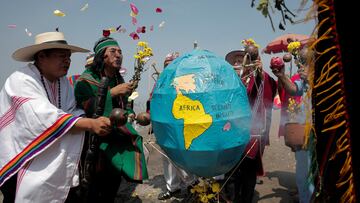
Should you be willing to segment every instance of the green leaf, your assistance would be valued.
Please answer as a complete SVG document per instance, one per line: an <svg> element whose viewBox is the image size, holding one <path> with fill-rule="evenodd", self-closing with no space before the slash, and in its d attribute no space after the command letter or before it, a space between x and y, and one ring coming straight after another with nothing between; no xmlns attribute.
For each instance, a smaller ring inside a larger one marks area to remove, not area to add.
<svg viewBox="0 0 360 203"><path fill-rule="evenodd" d="M265 16L263 17L267 17L269 13L268 10L269 0L260 0L260 1L257 7L257 10L261 11L261 13Z"/></svg>

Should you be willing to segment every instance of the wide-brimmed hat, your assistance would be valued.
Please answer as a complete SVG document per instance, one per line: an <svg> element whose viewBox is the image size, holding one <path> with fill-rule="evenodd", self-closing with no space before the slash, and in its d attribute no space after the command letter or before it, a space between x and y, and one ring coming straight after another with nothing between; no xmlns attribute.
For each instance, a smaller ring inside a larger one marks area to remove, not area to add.
<svg viewBox="0 0 360 203"><path fill-rule="evenodd" d="M225 56L225 60L229 63L233 65L235 61L236 58L239 57L244 57L245 55L245 51L243 50L235 50L230 52Z"/></svg>
<svg viewBox="0 0 360 203"><path fill-rule="evenodd" d="M26 62L33 61L34 59L34 55L41 50L58 48L59 49L66 49L71 50L72 53L77 52L89 52L89 50L85 49L72 45L67 44L63 33L61 32L45 32L47 33L42 33L35 36L35 44L21 48L15 51L12 55L13 59L19 61Z"/></svg>

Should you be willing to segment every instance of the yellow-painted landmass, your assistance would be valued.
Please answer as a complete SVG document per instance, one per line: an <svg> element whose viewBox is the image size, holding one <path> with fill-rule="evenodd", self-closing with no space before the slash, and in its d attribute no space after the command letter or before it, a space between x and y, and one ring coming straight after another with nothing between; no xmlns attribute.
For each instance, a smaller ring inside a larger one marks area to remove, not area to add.
<svg viewBox="0 0 360 203"><path fill-rule="evenodd" d="M173 114L176 119L184 119L184 131L183 129L185 144L185 149L189 149L190 145L191 145L193 140L198 137L206 130L211 126L213 119L209 114L206 114L204 108L202 104L199 100L193 100L181 94L181 91L174 100L172 111Z"/></svg>

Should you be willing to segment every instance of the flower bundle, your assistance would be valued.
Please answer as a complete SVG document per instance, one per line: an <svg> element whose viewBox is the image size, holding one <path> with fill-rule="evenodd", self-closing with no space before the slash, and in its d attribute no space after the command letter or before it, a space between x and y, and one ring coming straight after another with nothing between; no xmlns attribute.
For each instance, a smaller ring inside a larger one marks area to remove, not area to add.
<svg viewBox="0 0 360 203"><path fill-rule="evenodd" d="M144 70L144 66L147 61L149 61L151 56L153 56L152 48L149 47L147 42L141 41L140 40L137 44L137 52L134 56L135 60L134 69L134 74L131 80L132 81L134 85L134 89L136 89L140 80L141 76L141 74Z"/></svg>
<svg viewBox="0 0 360 203"><path fill-rule="evenodd" d="M221 188L219 183L214 180L208 180L200 179L200 182L196 185L190 190L191 193L196 195L199 202L205 203L212 202L216 202Z"/></svg>
<svg viewBox="0 0 360 203"><path fill-rule="evenodd" d="M141 41L140 40L137 44L137 52L134 56L134 58L138 60L141 64L142 65L143 65L149 60L151 56L153 56L152 48L149 47L147 42Z"/></svg>
<svg viewBox="0 0 360 203"><path fill-rule="evenodd" d="M295 99L291 98L289 98L288 110L287 108L289 122L297 122L298 115L301 111L301 104L296 102Z"/></svg>

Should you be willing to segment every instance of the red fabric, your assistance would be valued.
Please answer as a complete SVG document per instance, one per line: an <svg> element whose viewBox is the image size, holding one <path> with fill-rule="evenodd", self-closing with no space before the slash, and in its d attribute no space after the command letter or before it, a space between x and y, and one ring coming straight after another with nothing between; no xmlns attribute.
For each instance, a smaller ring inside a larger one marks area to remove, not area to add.
<svg viewBox="0 0 360 203"><path fill-rule="evenodd" d="M297 103L300 103L301 101L301 96L291 96L287 93L286 92L284 88L278 89L278 90L281 103L281 112L280 121L279 132L279 136L284 136L285 130L285 123L287 119L287 111L289 102L289 98L293 98ZM291 77L291 81L293 82L300 79L300 75L298 74L296 74Z"/></svg>

